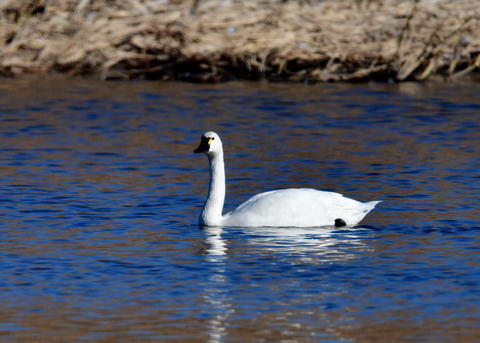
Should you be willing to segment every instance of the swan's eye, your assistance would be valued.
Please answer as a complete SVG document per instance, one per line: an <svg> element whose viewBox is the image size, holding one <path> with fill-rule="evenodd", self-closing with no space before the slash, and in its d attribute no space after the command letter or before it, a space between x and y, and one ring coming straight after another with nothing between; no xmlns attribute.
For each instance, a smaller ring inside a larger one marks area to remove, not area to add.
<svg viewBox="0 0 480 343"><path fill-rule="evenodd" d="M208 145L210 146L211 143L214 138L213 136L212 138L208 138Z"/></svg>

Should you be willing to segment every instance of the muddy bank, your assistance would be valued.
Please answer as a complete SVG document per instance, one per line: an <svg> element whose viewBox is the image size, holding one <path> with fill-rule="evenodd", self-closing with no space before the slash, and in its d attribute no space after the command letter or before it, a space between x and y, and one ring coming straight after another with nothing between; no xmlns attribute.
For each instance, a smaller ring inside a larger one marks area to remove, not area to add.
<svg viewBox="0 0 480 343"><path fill-rule="evenodd" d="M0 2L0 73L4 75L60 72L72 74L96 74L105 79L178 79L202 82L214 82L235 79L260 79L295 81L389 80L397 81L420 80L437 77L455 80L480 69L480 6L477 0L338 0L259 1L193 0L187 1L141 0L4 0Z"/></svg>

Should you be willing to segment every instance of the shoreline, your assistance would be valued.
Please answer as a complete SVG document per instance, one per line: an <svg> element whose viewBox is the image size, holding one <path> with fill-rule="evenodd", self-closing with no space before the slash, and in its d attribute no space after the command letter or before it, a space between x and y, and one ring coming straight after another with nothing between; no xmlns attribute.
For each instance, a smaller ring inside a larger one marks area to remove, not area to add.
<svg viewBox="0 0 480 343"><path fill-rule="evenodd" d="M151 0L100 1L70 0L6 0L0 6L0 75L65 73L72 75L94 75L104 79L139 79L178 80L194 82L223 82L231 80L260 80L298 82L369 81L421 81L433 79L458 80L480 71L480 10L475 0L410 0L266 1L243 1L239 2L216 0L165 1Z"/></svg>

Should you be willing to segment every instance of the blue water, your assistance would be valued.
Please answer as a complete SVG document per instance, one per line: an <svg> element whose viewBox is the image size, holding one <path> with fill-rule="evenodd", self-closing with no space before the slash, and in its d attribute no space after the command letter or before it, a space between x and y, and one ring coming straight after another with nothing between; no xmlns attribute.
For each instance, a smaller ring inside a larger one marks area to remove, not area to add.
<svg viewBox="0 0 480 343"><path fill-rule="evenodd" d="M295 84L237 83L214 85L144 82L109 82L58 77L4 79L0 85L0 289L0 341L27 342L103 341L108 342L157 341L219 342L259 341L328 342L472 342L480 339L480 231L478 201L480 190L480 86L476 84L320 84L312 86ZM336 191L361 201L384 200L356 228L261 228L198 228L197 219L208 189L208 163L205 157L192 154L205 130L214 130L222 136L226 156L227 180L226 209L231 209L257 192L286 187L308 187Z"/></svg>

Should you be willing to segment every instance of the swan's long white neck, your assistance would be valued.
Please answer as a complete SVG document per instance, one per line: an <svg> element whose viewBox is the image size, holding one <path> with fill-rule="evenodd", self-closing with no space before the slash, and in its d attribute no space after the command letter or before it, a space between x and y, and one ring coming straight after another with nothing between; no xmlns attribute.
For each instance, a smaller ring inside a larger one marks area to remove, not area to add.
<svg viewBox="0 0 480 343"><path fill-rule="evenodd" d="M223 151L217 151L213 154L207 154L209 160L210 170L210 182L209 191L204 208L200 216L200 224L208 226L221 226L222 218L222 212L224 203L226 187L225 184L225 171L224 166Z"/></svg>

